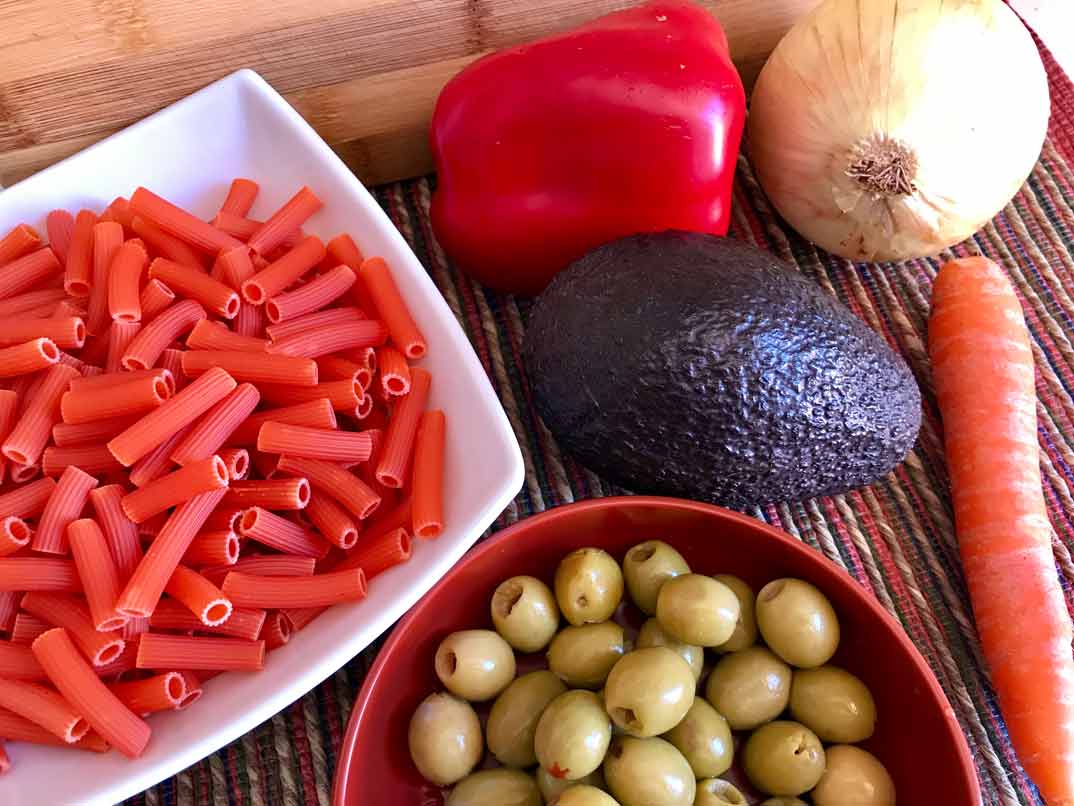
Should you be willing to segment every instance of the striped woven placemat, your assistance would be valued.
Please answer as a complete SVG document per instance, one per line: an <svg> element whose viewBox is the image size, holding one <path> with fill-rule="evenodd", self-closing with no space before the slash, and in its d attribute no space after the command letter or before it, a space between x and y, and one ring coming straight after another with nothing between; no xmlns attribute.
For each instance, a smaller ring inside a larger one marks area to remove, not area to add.
<svg viewBox="0 0 1074 806"><path fill-rule="evenodd" d="M883 335L911 366L923 391L924 416L919 441L903 465L874 485L845 495L766 507L749 513L792 534L847 570L899 620L938 677L969 740L987 804L1041 804L1014 756L981 659L954 536L939 424L924 339L931 283L942 260L982 252L1006 267L1018 288L1032 335L1037 371L1039 429L1044 485L1056 534L1053 543L1069 607L1074 610L1074 497L1074 86L1044 51L1052 91L1053 113L1050 135L1035 171L1010 205L975 237L936 259L884 265L851 264L820 251L780 224L744 161L740 161L730 236L755 243L792 263ZM519 355L529 303L485 290L451 266L433 239L428 218L429 179L379 188L375 194L425 265L469 336L507 412L523 451L527 476L521 493L495 523L493 531L534 513L575 500L621 492L564 456L536 417ZM382 638L316 689L247 735L169 780L128 801L139 806L179 804L293 804L328 806L337 754L353 700L382 642Z"/></svg>

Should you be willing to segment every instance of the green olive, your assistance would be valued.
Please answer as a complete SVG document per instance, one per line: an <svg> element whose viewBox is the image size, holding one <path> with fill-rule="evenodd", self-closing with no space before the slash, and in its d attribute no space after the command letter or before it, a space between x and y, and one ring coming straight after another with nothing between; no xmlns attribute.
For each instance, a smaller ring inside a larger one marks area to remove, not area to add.
<svg viewBox="0 0 1074 806"><path fill-rule="evenodd" d="M735 576L727 574L713 576L732 590L739 602L740 608L740 614L731 637L725 642L715 647L717 652L732 652L740 650L752 645L756 642L758 632L755 616L755 595L747 583Z"/></svg>
<svg viewBox="0 0 1074 806"><path fill-rule="evenodd" d="M493 594L490 607L492 619L496 630L516 651L530 653L542 650L555 635L559 622L559 612L552 591L540 580L531 576L516 576L502 582Z"/></svg>
<svg viewBox="0 0 1074 806"><path fill-rule="evenodd" d="M601 623L567 627L560 631L551 642L547 655L550 670L570 686L576 688L598 689L602 687L611 669L625 653L625 641L623 628L614 621L606 621Z"/></svg>
<svg viewBox="0 0 1074 806"><path fill-rule="evenodd" d="M872 695L863 682L852 674L838 667L827 665L812 669L794 671L789 704L792 717L814 731L822 741L832 743L851 743L863 741L872 735L876 719L876 709Z"/></svg>
<svg viewBox="0 0 1074 806"><path fill-rule="evenodd" d="M713 647L724 643L732 636L740 614L740 605L733 591L723 583L704 575L691 573L678 576L666 581L660 589L657 600L657 618L665 631L676 639L685 643L706 647Z"/></svg>
<svg viewBox="0 0 1074 806"><path fill-rule="evenodd" d="M665 542L658 540L650 540L632 547L626 554L623 561L623 572L628 593L638 608L647 615L653 615L656 611L657 596L660 588L666 580L679 575L690 573L690 568L680 553Z"/></svg>
<svg viewBox="0 0 1074 806"><path fill-rule="evenodd" d="M773 797L767 799L760 804L760 806L809 806L804 801L796 797Z"/></svg>
<svg viewBox="0 0 1074 806"><path fill-rule="evenodd" d="M448 635L439 646L434 660L436 675L447 689L458 696L473 702L486 701L496 696L515 678L516 666L514 654L509 644L496 632L489 630L463 630Z"/></svg>
<svg viewBox="0 0 1074 806"><path fill-rule="evenodd" d="M811 795L815 806L894 806L896 802L895 784L880 761L870 753L855 746L840 744L827 748L827 768Z"/></svg>
<svg viewBox="0 0 1074 806"><path fill-rule="evenodd" d="M665 647L652 647L631 652L623 656L614 666L608 676L604 691L605 708L617 726L632 736L649 737L664 733L679 723L687 713L695 698L696 684L691 669L679 655Z"/></svg>
<svg viewBox="0 0 1074 806"><path fill-rule="evenodd" d="M534 742L537 722L546 706L555 698L566 691L566 686L552 672L541 670L523 675L514 680L497 698L491 709L486 726L486 739L490 751L501 764L510 767L525 768L537 763Z"/></svg>
<svg viewBox="0 0 1074 806"><path fill-rule="evenodd" d="M694 806L748 806L748 802L739 789L729 782L719 778L708 778L698 782L696 797L694 801Z"/></svg>
<svg viewBox="0 0 1074 806"><path fill-rule="evenodd" d="M604 775L612 795L624 806L692 806L696 792L696 780L689 765L676 748L668 742L657 737L641 738L619 735L613 739L604 764Z"/></svg>
<svg viewBox="0 0 1074 806"><path fill-rule="evenodd" d="M570 624L577 625L606 621L612 616L622 598L624 585L622 571L612 556L599 548L582 548L574 551L564 557L557 568L554 579L555 596L561 612Z"/></svg>
<svg viewBox="0 0 1074 806"><path fill-rule="evenodd" d="M698 697L694 701L684 718L663 737L673 744L684 756L698 778L715 777L725 772L732 764L734 747L731 730L725 718L703 699Z"/></svg>
<svg viewBox="0 0 1074 806"><path fill-rule="evenodd" d="M670 649L680 655L690 667L696 681L699 681L703 671L704 661L704 652L701 647L680 642L668 634L660 625L659 621L655 618L650 618L642 625L635 642L635 647L639 649L660 646Z"/></svg>
<svg viewBox="0 0 1074 806"><path fill-rule="evenodd" d="M563 778L558 778L552 775L542 767L538 767L536 774L538 787L546 803L549 803L569 788L576 785L586 785L601 789L605 788L605 783L602 772L599 767L588 775L576 780L570 780Z"/></svg>
<svg viewBox="0 0 1074 806"><path fill-rule="evenodd" d="M583 690L571 690L555 698L545 709L538 722L535 737L536 755L542 767L555 777L576 780L586 776L601 765L611 739L612 727L600 698L592 692Z"/></svg>
<svg viewBox="0 0 1074 806"><path fill-rule="evenodd" d="M543 801L533 777L521 771L509 769L489 769L473 773L457 784L446 799L445 806L486 806L491 803L500 806L542 806Z"/></svg>
<svg viewBox="0 0 1074 806"><path fill-rule="evenodd" d="M787 663L800 668L812 668L825 664L834 655L840 639L840 628L836 614L829 600L815 587L809 583L799 579L786 578L771 581L758 594L756 605L756 617L759 630L767 645Z"/></svg>
<svg viewBox="0 0 1074 806"><path fill-rule="evenodd" d="M556 799L551 801L549 806L620 806L617 801L601 789L585 784L573 784L562 792Z"/></svg>
<svg viewBox="0 0 1074 806"><path fill-rule="evenodd" d="M812 789L820 779L825 769L825 752L818 737L803 725L790 721L774 721L766 724L754 731L746 742L743 752L743 765L748 778L756 788L767 794L780 795L799 795Z"/></svg>
<svg viewBox="0 0 1074 806"><path fill-rule="evenodd" d="M427 781L442 786L453 784L468 775L480 761L484 749L478 716L470 705L449 694L435 693L426 697L414 712L409 724L408 739L410 754L419 772Z"/></svg>
<svg viewBox="0 0 1074 806"><path fill-rule="evenodd" d="M791 668L765 647L755 645L722 657L712 670L707 681L705 697L728 722L733 730L751 730L777 717L786 708L790 694L792 675Z"/></svg>

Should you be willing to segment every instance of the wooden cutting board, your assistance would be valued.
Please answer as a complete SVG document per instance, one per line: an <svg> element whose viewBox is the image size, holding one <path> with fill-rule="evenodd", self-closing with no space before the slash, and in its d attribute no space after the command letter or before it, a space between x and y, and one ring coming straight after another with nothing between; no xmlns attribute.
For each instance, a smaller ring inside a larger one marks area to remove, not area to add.
<svg viewBox="0 0 1074 806"><path fill-rule="evenodd" d="M255 68L300 111L364 181L371 184L427 173L432 167L427 145L427 126L438 91L448 79L480 54L563 30L613 10L635 4L625 0L235 0L0 0L0 186L9 185L241 67ZM734 58L749 86L780 36L817 0L704 0L726 29ZM205 121L205 137L212 137L212 121Z"/></svg>

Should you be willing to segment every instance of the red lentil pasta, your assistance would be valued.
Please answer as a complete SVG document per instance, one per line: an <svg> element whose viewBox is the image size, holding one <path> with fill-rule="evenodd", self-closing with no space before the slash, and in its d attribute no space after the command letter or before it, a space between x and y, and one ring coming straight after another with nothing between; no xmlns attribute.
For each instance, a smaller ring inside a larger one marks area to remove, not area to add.
<svg viewBox="0 0 1074 806"><path fill-rule="evenodd" d="M256 672L326 608L366 598L368 581L411 556L411 533L431 538L443 528L443 413L426 410L431 383L428 371L410 364L428 349L385 261L364 254L347 233L315 234L321 201L308 186L286 199L262 200L255 180L230 177L216 211L188 211L143 187L116 198L103 210L51 210L39 226L19 225L0 235L0 422L0 698L0 737L9 740L139 756L152 738L146 715L188 707L204 695L206 680L222 672ZM254 201L276 211L263 221L249 216ZM0 773L10 763L0 742Z"/></svg>

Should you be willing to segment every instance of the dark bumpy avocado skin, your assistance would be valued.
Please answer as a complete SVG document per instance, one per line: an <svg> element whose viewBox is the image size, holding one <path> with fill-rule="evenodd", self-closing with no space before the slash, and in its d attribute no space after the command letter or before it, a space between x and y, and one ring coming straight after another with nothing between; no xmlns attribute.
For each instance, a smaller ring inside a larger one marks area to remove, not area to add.
<svg viewBox="0 0 1074 806"><path fill-rule="evenodd" d="M736 240L692 233L668 232L630 237L597 248L558 275L533 306L526 335L525 360L533 385L537 410L562 447L596 472L633 491L696 498L739 508L840 492L872 482L896 466L914 443L920 424L920 392L909 369L878 335L816 285L769 254Z"/></svg>

